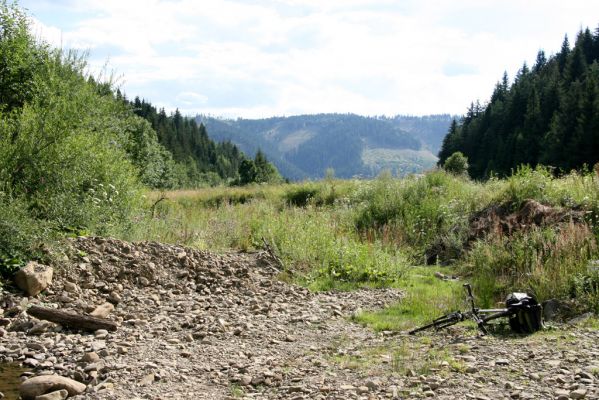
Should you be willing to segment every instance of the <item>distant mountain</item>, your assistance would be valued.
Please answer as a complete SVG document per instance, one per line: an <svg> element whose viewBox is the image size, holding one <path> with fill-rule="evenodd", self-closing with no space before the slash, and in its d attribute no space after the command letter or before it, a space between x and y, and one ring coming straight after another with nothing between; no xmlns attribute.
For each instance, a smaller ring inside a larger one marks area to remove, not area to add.
<svg viewBox="0 0 599 400"><path fill-rule="evenodd" d="M437 160L436 155L447 132L452 119L451 115L376 117L366 117L353 114L319 114L261 119L243 119L229 120L200 115L196 117L197 122L204 124L209 136L215 141L230 141L251 157L260 148L277 167L283 176L293 180L323 177L327 168L333 168L337 177L346 178L355 176L368 177L376 176L382 169L388 169L397 175L421 172L434 166Z"/></svg>

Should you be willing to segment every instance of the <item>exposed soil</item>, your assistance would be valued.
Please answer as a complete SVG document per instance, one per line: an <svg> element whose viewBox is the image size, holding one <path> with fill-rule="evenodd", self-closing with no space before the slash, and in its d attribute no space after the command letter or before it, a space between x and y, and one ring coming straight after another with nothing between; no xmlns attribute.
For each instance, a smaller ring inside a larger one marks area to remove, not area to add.
<svg viewBox="0 0 599 400"><path fill-rule="evenodd" d="M491 234L498 236L510 236L516 232L520 232L527 231L534 227L553 226L565 223L584 223L584 211L562 208L546 206L534 200L526 200L522 205L519 210L514 211L507 205L492 205L477 213L471 217L469 225L469 231L467 243L487 236Z"/></svg>
<svg viewBox="0 0 599 400"><path fill-rule="evenodd" d="M70 377L87 384L87 391L79 398L100 399L210 399L233 398L272 399L362 399L434 397L442 399L555 398L598 398L597 377L599 370L599 335L596 330L573 328L540 333L527 338L499 336L478 337L475 330L462 328L429 336L408 336L403 334L377 333L352 322L349 317L361 309L375 309L400 300L404 293L392 289L315 293L279 280L276 264L267 253L217 255L190 249L153 243L132 243L100 238L81 238L73 241L73 256L59 269L51 287L29 303L87 313L106 301L117 305L109 318L119 323L118 331L87 333L69 331L50 323L36 320L26 314L27 300L15 294L4 294L0 302L4 328L0 328L0 361L17 361L33 369L32 374L56 373Z"/></svg>
<svg viewBox="0 0 599 400"><path fill-rule="evenodd" d="M441 238L426 251L427 264L431 265L439 261L443 263L449 263L459 258L463 252L468 250L475 241L491 236L496 237L509 237L518 232L526 232L536 227L558 226L571 223L578 224L585 224L585 211L563 208L546 206L534 200L530 199L525 201L515 212L511 204L493 204L471 216L469 220L466 238L463 243L455 243L445 238Z"/></svg>

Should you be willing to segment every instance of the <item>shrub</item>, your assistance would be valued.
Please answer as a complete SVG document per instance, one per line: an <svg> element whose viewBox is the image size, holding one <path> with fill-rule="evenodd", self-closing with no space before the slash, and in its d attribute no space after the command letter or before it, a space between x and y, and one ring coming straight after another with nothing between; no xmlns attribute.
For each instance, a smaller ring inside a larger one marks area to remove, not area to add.
<svg viewBox="0 0 599 400"><path fill-rule="evenodd" d="M467 175L468 167L468 159L460 152L455 152L444 161L443 168L448 172L457 175Z"/></svg>
<svg viewBox="0 0 599 400"><path fill-rule="evenodd" d="M369 237L377 237L381 235L389 235L399 245L407 245L414 249L416 255L421 256L425 250L442 236L451 236L453 241L464 232L469 214L486 201L480 186L467 180L454 176L443 171L435 171L420 177L410 177L399 181L389 176L380 177L367 190L360 194L362 201L356 213L355 224L359 232ZM423 258L418 258L419 263Z"/></svg>
<svg viewBox="0 0 599 400"><path fill-rule="evenodd" d="M3 1L0 5L0 50L3 63L11 63L20 72L0 79L0 186L3 223L0 242L0 256L11 259L32 257L37 243L53 236L55 232L93 232L99 234L114 234L127 229L133 214L138 210L141 188L138 182L138 171L131 160L134 156L126 151L131 148L132 131L131 119L122 118L126 112L122 103L115 100L109 83L99 83L85 74L85 59L76 53L50 49L45 44L36 42L28 31L26 17L14 6L8 6ZM34 69L29 63L30 58L35 60ZM26 92L27 96L19 97L20 92ZM8 73L3 68L1 74Z"/></svg>
<svg viewBox="0 0 599 400"><path fill-rule="evenodd" d="M320 193L320 189L315 186L311 184L305 184L300 186L295 186L290 189L286 192L284 196L287 204L291 206L300 207L305 207Z"/></svg>

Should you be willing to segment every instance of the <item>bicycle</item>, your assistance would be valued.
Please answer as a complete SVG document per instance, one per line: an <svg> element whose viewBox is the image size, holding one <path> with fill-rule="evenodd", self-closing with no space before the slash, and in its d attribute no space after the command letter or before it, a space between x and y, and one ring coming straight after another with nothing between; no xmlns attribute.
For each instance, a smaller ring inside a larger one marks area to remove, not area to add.
<svg viewBox="0 0 599 400"><path fill-rule="evenodd" d="M474 320L478 328L484 335L488 334L487 323L496 319L507 317L511 328L518 333L531 333L540 330L543 326L541 316L541 307L534 298L525 293L511 293L506 300L506 308L498 309L479 309L475 305L471 284L467 283L463 285L467 292L467 298L471 309L466 312L456 311L437 318L428 324L414 329L408 332L412 335L428 329L433 328L437 331L469 319Z"/></svg>

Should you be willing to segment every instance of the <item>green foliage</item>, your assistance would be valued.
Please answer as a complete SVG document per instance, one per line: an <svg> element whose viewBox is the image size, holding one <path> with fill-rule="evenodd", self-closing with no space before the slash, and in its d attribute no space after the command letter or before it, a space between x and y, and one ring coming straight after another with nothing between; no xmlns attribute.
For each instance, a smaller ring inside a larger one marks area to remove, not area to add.
<svg viewBox="0 0 599 400"><path fill-rule="evenodd" d="M303 185L294 187L285 193L285 199L289 205L297 207L304 207L308 206L311 202L320 192L320 188L315 185Z"/></svg>
<svg viewBox="0 0 599 400"><path fill-rule="evenodd" d="M497 84L488 104L484 106L473 103L459 123L452 123L439 154L439 165L443 165L453 152L460 151L467 157L470 163L469 173L472 177L478 179L497 175L501 177L508 176L521 165L536 166L540 164L554 167L556 172L568 172L572 170L594 165L599 159L599 51L599 33L592 34L588 28L578 33L574 46L571 50L566 36L560 52L548 59L540 51L535 64L530 70L525 63L510 86L506 73Z"/></svg>
<svg viewBox="0 0 599 400"><path fill-rule="evenodd" d="M379 237L383 240L409 246L416 255L421 256L426 248L440 237L463 233L469 214L483 203L486 195L480 185L442 171L435 171L420 177L414 177L398 180L386 175L381 176L364 191L358 195L362 202L355 215L355 226L365 237Z"/></svg>
<svg viewBox="0 0 599 400"><path fill-rule="evenodd" d="M443 167L446 171L455 175L467 175L468 167L468 161L466 157L459 151L454 153L444 161Z"/></svg>
<svg viewBox="0 0 599 400"><path fill-rule="evenodd" d="M509 204L514 208L518 208L526 199L533 199L543 204L572 208L581 208L587 210L590 218L595 218L599 213L599 183L593 173L581 173L573 172L558 179L554 177L549 169L539 166L534 169L527 166L522 166L511 176L503 180L493 179L486 183L488 190L492 195L493 203L501 204L505 203Z"/></svg>
<svg viewBox="0 0 599 400"><path fill-rule="evenodd" d="M137 182L139 173L133 164L137 161L139 168L152 165L152 161L143 162L141 156L133 162L134 153L142 155L148 145L131 143L139 132L132 123L136 117L123 118L124 106L113 98L109 82L99 83L85 73L86 66L84 58L73 52L66 53L48 48L45 44L36 42L28 30L27 19L15 5L8 6L3 2L0 9L2 63L9 66L2 69L0 115L0 194L1 222L0 257L4 260L23 260L36 256L36 249L41 243L52 239L59 232L75 232L83 230L100 234L112 234L123 231L132 223L131 216L138 208L141 188Z"/></svg>
<svg viewBox="0 0 599 400"><path fill-rule="evenodd" d="M46 48L36 44L34 39L29 32L27 16L15 5L8 4L6 0L1 0L0 5L0 112L9 112L15 109L22 107L24 103L31 100L37 92L35 76L41 68L47 56Z"/></svg>
<svg viewBox="0 0 599 400"><path fill-rule="evenodd" d="M464 266L468 273L474 275L476 288L481 297L483 306L494 306L494 301L505 297L509 292L524 291L535 294L540 301L552 298L565 298L569 296L574 278L585 271L589 260L597 256L597 244L594 236L585 225L571 225L549 228L535 228L528 232L519 233L511 237L493 237L477 242L467 256Z"/></svg>
<svg viewBox="0 0 599 400"><path fill-rule="evenodd" d="M407 265L407 260L399 254L393 256L381 248L378 244L370 245L351 240L338 240L330 241L330 246L323 247L323 253L319 254L317 258L321 266L313 271L308 279L310 287L317 290L323 290L346 285L352 287L357 284L388 285L397 281L403 274Z"/></svg>
<svg viewBox="0 0 599 400"><path fill-rule="evenodd" d="M397 286L406 290L406 298L396 304L382 310L362 312L355 317L356 321L370 326L377 330L406 330L431 321L441 315L466 307L463 302L464 294L461 282L443 281L434 276L434 272L439 270L423 267L412 267L407 269L401 279L397 282ZM442 269L442 271L451 274L449 270Z"/></svg>
<svg viewBox="0 0 599 400"><path fill-rule="evenodd" d="M593 307L594 286L585 269L587 261L599 258L598 240L599 183L593 174L572 174L557 178L543 168L522 168L508 180L492 179L482 184L439 170L417 177L400 180L385 173L375 181L354 181L333 180L286 185L263 185L170 192L163 194L171 200L160 203L155 218L138 224L139 231L134 238L176 242L211 250L236 248L246 250L261 248L263 237L275 248L285 265L284 276L315 290L348 289L363 286L394 286L406 289L407 297L402 302L379 313L363 313L358 319L379 329L405 329L462 306L463 292L460 285L434 278L434 271L463 276L474 284L479 304L495 306L509 292L520 290L534 293L541 299L574 295L589 307ZM469 242L469 221L473 215L494 204L508 204L516 211L527 198L549 205L585 210L587 224L569 224L532 228L504 236L491 235ZM449 267L407 267L411 264L422 264L427 250L440 242L456 252L448 259L453 264Z"/></svg>
<svg viewBox="0 0 599 400"><path fill-rule="evenodd" d="M137 115L149 122L152 129L156 131L159 142L167 151L160 155L167 160L166 171L158 171L158 177L153 176L145 177L144 182L155 188L169 188L182 187L197 188L205 186L212 186L234 180L238 177L238 170L245 157L234 144L228 141L216 143L210 139L203 124L198 125L194 119L182 116L178 110L168 116L164 109L158 110L150 103L137 97L131 102L123 100L133 111Z"/></svg>
<svg viewBox="0 0 599 400"><path fill-rule="evenodd" d="M6 194L0 193L0 276L6 279L10 278L25 262L29 258L31 254L36 254L39 250L41 244L50 239L50 235L48 227L43 221L39 221L31 217L27 209L27 203L20 199L12 199Z"/></svg>
<svg viewBox="0 0 599 400"><path fill-rule="evenodd" d="M252 183L274 183L281 182L282 178L273 164L269 162L263 152L259 150L256 155L254 160L244 159L239 166L239 178L238 183L241 185L246 185Z"/></svg>
<svg viewBox="0 0 599 400"><path fill-rule="evenodd" d="M588 264L586 270L574 276L572 287L571 289L572 295L596 314L599 314L599 260L591 260Z"/></svg>

